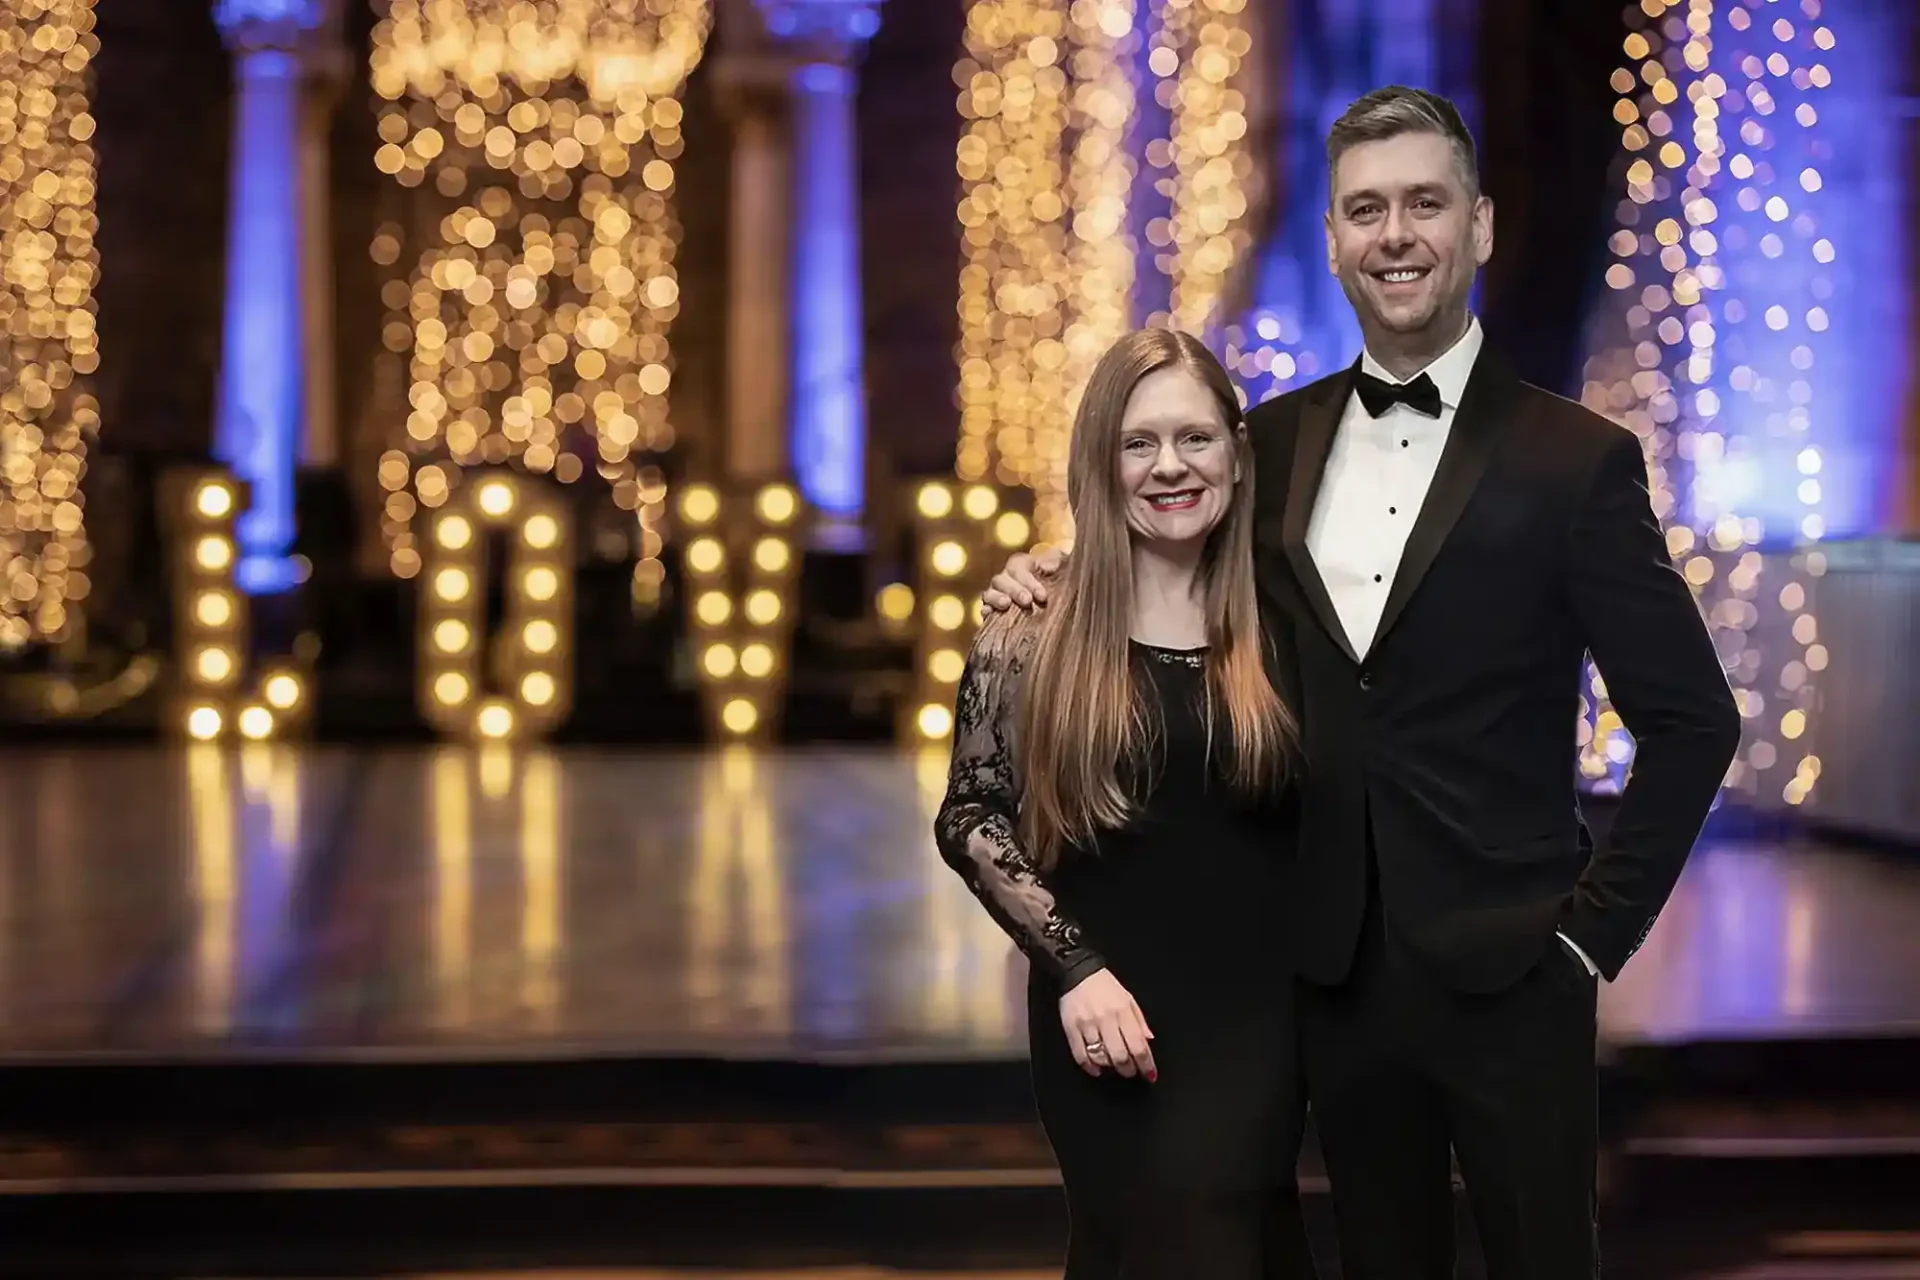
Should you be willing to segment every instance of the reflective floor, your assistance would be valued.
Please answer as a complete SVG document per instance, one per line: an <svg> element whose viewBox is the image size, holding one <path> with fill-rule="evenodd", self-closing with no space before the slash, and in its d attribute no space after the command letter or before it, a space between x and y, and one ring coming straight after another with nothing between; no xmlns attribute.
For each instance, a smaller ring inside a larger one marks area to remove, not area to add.
<svg viewBox="0 0 1920 1280"><path fill-rule="evenodd" d="M886 1268L860 1267L820 1269L761 1271L560 1270L440 1273L409 1275L404 1280L909 1280L1007 1280L1057 1280L1058 1271L996 1271L904 1272Z"/></svg>
<svg viewBox="0 0 1920 1280"><path fill-rule="evenodd" d="M910 1280L1029 1280L1057 1280L1060 1271L1024 1271L904 1272L876 1267L831 1270L724 1272L676 1272L619 1270L478 1272L405 1276L403 1280ZM1870 1258L1808 1261L1797 1259L1770 1261L1734 1269L1697 1273L1694 1280L1920 1280L1920 1261Z"/></svg>
<svg viewBox="0 0 1920 1280"><path fill-rule="evenodd" d="M945 761L872 751L670 754L442 749L374 751L268 746L6 752L0 763L0 1055L117 1053L425 1056L696 1051L791 1057L945 1058L1020 1054L1021 961L931 849L930 822L944 785ZM1920 858L1883 859L1811 845L1761 847L1708 840L1641 954L1602 998L1602 1036L1615 1043L1751 1036L1865 1034L1920 1029Z"/></svg>

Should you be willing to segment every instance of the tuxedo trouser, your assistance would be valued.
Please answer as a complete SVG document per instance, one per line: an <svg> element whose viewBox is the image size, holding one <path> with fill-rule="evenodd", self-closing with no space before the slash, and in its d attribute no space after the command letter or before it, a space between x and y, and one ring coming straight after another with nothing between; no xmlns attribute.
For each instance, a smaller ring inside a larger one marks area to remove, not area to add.
<svg viewBox="0 0 1920 1280"><path fill-rule="evenodd" d="M1538 964L1513 985L1493 994L1460 993L1445 986L1416 958L1395 944L1371 884L1365 922L1352 970L1337 987L1301 983L1299 995L1303 1059L1314 1120L1330 1181L1345 1280L1451 1280L1454 1274L1453 1159L1457 1161L1491 1280L1592 1280L1599 1275L1596 1217L1597 1085L1595 1021L1597 982L1573 953L1554 939Z"/></svg>

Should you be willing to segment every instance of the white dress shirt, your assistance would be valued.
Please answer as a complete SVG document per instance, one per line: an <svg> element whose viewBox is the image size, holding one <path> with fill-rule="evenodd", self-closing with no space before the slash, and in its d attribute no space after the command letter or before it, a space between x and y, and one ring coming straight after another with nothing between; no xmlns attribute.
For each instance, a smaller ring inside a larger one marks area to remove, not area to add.
<svg viewBox="0 0 1920 1280"><path fill-rule="evenodd" d="M1357 393L1351 393L1333 440L1308 528L1306 544L1354 653L1365 657L1373 646L1385 605L1408 538L1432 482L1466 386L1484 341L1477 318L1471 317L1464 336L1423 370L1437 388L1442 406L1439 418L1431 418L1401 403L1392 405L1377 419L1368 414ZM1361 368L1372 376L1395 384L1414 380L1395 378L1369 353L1362 354ZM1593 975L1598 969L1578 946L1561 933L1560 937Z"/></svg>
<svg viewBox="0 0 1920 1280"><path fill-rule="evenodd" d="M1331 447L1307 533L1307 545L1355 654L1366 656L1372 645L1405 545L1438 466L1457 408L1484 339L1476 317L1460 340L1423 370L1438 388L1442 409L1437 420L1397 403L1376 420L1368 414L1357 393L1350 394ZM1394 378L1368 353L1360 364L1365 373L1394 384L1413 380Z"/></svg>

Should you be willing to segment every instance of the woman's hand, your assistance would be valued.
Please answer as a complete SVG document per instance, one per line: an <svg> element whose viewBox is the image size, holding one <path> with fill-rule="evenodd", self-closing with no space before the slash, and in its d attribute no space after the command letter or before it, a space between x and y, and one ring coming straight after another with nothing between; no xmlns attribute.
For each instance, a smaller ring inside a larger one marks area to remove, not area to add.
<svg viewBox="0 0 1920 1280"><path fill-rule="evenodd" d="M1025 612L1044 605L1047 599L1046 580L1056 578L1066 561L1063 553L1056 548L1048 547L1031 553L1017 553L1010 558L1005 568L994 576L989 587L982 594L982 602L986 611L996 613L1005 611L1017 606Z"/></svg>
<svg viewBox="0 0 1920 1280"><path fill-rule="evenodd" d="M1079 982L1059 999L1061 1022L1075 1061L1091 1075L1097 1076L1107 1066L1128 1077L1143 1074L1150 1083L1158 1078L1150 1046L1153 1035L1138 1005L1110 970L1103 968Z"/></svg>

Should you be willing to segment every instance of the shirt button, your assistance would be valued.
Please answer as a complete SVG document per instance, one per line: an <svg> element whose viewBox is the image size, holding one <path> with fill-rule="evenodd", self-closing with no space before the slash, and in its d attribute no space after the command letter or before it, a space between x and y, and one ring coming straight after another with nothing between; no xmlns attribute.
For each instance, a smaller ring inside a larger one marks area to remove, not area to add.
<svg viewBox="0 0 1920 1280"><path fill-rule="evenodd" d="M1379 574L1373 575L1373 580L1375 583L1379 583L1383 581L1383 575Z"/></svg>
<svg viewBox="0 0 1920 1280"><path fill-rule="evenodd" d="M1359 680L1359 686L1362 691L1370 690L1373 684L1371 674L1372 673L1363 671L1360 675Z"/></svg>
<svg viewBox="0 0 1920 1280"><path fill-rule="evenodd" d="M1389 515L1397 515L1397 507L1389 507Z"/></svg>

